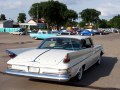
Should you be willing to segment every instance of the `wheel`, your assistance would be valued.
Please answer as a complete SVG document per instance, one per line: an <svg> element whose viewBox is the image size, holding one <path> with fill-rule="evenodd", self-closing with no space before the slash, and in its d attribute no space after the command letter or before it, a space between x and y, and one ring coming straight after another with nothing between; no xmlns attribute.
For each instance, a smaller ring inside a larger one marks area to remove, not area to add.
<svg viewBox="0 0 120 90"><path fill-rule="evenodd" d="M22 35L22 33L18 34L21 35Z"/></svg>
<svg viewBox="0 0 120 90"><path fill-rule="evenodd" d="M98 62L97 60L96 65L100 65L101 64L102 56L101 54L98 58Z"/></svg>
<svg viewBox="0 0 120 90"><path fill-rule="evenodd" d="M78 72L76 76L76 78L79 82L82 78L83 71L82 67L81 67Z"/></svg>
<svg viewBox="0 0 120 90"><path fill-rule="evenodd" d="M92 32L91 35L92 36L93 36Z"/></svg>
<svg viewBox="0 0 120 90"><path fill-rule="evenodd" d="M39 38L35 37L33 38L36 40Z"/></svg>

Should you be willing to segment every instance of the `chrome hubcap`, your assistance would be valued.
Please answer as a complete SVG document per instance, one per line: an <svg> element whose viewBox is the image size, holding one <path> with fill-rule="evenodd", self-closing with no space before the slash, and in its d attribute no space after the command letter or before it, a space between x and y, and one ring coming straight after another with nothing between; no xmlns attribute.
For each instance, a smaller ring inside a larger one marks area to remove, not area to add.
<svg viewBox="0 0 120 90"><path fill-rule="evenodd" d="M99 56L98 60L98 64L102 63L101 62L101 58L103 57Z"/></svg>
<svg viewBox="0 0 120 90"><path fill-rule="evenodd" d="M81 67L78 73L78 80L81 80L82 76L82 69Z"/></svg>

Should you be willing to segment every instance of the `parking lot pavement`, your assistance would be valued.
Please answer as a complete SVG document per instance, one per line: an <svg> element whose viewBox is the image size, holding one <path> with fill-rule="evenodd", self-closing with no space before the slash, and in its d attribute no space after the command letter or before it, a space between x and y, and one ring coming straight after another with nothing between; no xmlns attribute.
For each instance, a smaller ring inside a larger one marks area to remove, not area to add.
<svg viewBox="0 0 120 90"><path fill-rule="evenodd" d="M34 79L29 79L29 78L13 76L0 73L0 90L120 90L120 35L118 34L109 34L111 35L95 36L92 37L96 45L97 44L102 44L104 49L105 54L104 54L102 63L98 66L94 66L85 72L84 71L83 79L79 82L77 82L73 80L69 82L63 83L53 82L49 81L45 81ZM0 34L0 72L5 70L6 66L7 68L6 62L10 59L6 53L5 54L5 49L27 47L37 47L41 41L39 40L34 40L32 39L28 36L23 36L4 34ZM24 43L21 43L22 42Z"/></svg>

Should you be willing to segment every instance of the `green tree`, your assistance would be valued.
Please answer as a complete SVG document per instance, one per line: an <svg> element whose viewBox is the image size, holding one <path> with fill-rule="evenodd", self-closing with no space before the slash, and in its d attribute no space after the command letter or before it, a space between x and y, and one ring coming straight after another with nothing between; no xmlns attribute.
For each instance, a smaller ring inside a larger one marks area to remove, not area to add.
<svg viewBox="0 0 120 90"><path fill-rule="evenodd" d="M110 22L104 19L103 19L99 21L99 28L110 28L111 27L109 23Z"/></svg>
<svg viewBox="0 0 120 90"><path fill-rule="evenodd" d="M99 17L99 15L102 13L94 9L86 9L84 10L83 11L79 13L81 18L82 18L83 21L90 24L90 23L94 23L94 24L98 23Z"/></svg>
<svg viewBox="0 0 120 90"><path fill-rule="evenodd" d="M36 3L32 4L32 5L28 13L29 13L30 17L32 17L32 18L37 20L38 19L42 18L43 17L44 7L45 5L46 7L46 2L42 2L40 3Z"/></svg>
<svg viewBox="0 0 120 90"><path fill-rule="evenodd" d="M114 16L109 22L113 28L119 28L120 30L120 15L116 15L118 16Z"/></svg>
<svg viewBox="0 0 120 90"><path fill-rule="evenodd" d="M72 10L66 10L64 18L65 16L67 20L66 26L76 26L78 23L75 21L78 17L78 13L77 15L76 11Z"/></svg>
<svg viewBox="0 0 120 90"><path fill-rule="evenodd" d="M78 13L77 15L76 11L72 10L66 10L65 15L66 18L72 21L77 19L78 17Z"/></svg>
<svg viewBox="0 0 120 90"><path fill-rule="evenodd" d="M6 20L5 14L1 14L0 16L0 20Z"/></svg>
<svg viewBox="0 0 120 90"><path fill-rule="evenodd" d="M79 26L83 28L84 27L86 23L84 21L80 21L82 22L79 22Z"/></svg>
<svg viewBox="0 0 120 90"><path fill-rule="evenodd" d="M75 11L71 10L68 10L66 5L62 3L58 2L60 1L49 0L49 1L42 2L33 4L30 9L29 12L29 14L32 18L37 19L44 18L46 21L49 27L51 24L51 26L55 26L55 25L59 27L60 26L61 26L65 25L69 18L70 19L74 20L76 18L75 14L76 15ZM69 11L73 13L73 15L71 14L72 15L67 15Z"/></svg>
<svg viewBox="0 0 120 90"><path fill-rule="evenodd" d="M18 22L24 23L26 19L26 14L24 13L19 13L19 15L17 19Z"/></svg>
<svg viewBox="0 0 120 90"><path fill-rule="evenodd" d="M44 16L48 24L55 25L59 28L59 26L63 25L65 23L66 19L66 17L64 17L64 14L67 9L67 6L64 4L57 1L55 1L51 0L51 1L46 2L46 5L44 9Z"/></svg>

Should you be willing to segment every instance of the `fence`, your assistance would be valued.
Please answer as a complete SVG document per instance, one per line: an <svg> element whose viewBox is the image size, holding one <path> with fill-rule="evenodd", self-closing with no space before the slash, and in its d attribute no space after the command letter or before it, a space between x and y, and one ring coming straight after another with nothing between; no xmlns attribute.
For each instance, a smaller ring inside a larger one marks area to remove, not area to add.
<svg viewBox="0 0 120 90"><path fill-rule="evenodd" d="M13 32L18 31L22 28L0 28L0 32Z"/></svg>

